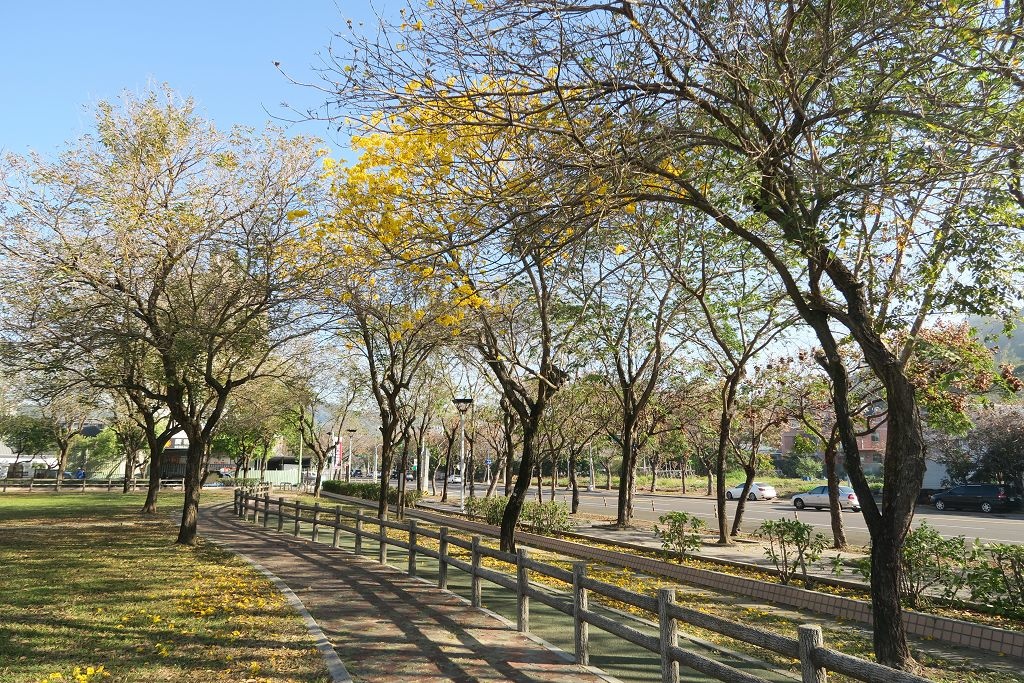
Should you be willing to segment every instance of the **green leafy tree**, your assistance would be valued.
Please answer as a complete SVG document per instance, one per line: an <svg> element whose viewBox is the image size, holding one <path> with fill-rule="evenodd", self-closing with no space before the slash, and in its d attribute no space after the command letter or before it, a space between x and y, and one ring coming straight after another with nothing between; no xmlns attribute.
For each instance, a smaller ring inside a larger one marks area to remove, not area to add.
<svg viewBox="0 0 1024 683"><path fill-rule="evenodd" d="M203 461L232 391L256 378L280 373L278 350L323 328L324 317L308 304L325 290L318 261L310 254L299 267L295 254L301 235L311 225L321 192L321 164L315 139L284 139L277 130L222 133L196 113L194 104L165 89L96 105L95 134L82 138L57 159L9 157L2 174L2 195L8 208L5 244L10 255L3 288L10 315L4 324L10 343L47 356L54 347L82 357L81 364L95 366L109 358L105 350L135 343L146 345L160 381L128 383L148 400L162 403L189 441L179 543L195 544Z"/></svg>

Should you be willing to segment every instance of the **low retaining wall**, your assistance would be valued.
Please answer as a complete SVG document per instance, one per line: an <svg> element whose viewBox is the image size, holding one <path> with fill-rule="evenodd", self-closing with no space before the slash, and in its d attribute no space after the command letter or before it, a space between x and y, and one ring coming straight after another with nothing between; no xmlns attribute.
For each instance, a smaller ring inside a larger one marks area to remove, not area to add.
<svg viewBox="0 0 1024 683"><path fill-rule="evenodd" d="M873 624L870 602L776 583L770 583L709 570L678 565L647 557L632 555L565 540L518 531L517 538L528 546L630 569L639 572L672 578L684 583L745 596L764 601L867 624ZM955 645L1024 659L1024 632L1012 631L904 609L903 620L908 634ZM407 514L422 520L497 538L500 530L495 526L419 509L408 509ZM349 497L326 494L333 498L369 507L368 501Z"/></svg>

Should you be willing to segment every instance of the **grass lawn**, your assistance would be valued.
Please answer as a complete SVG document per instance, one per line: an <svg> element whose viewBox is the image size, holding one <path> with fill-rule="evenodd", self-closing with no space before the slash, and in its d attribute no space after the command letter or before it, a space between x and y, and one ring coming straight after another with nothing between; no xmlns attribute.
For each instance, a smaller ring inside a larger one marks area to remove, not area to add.
<svg viewBox="0 0 1024 683"><path fill-rule="evenodd" d="M169 516L144 517L137 514L145 494L61 493L0 495L0 683L52 681L184 681L317 682L330 680L322 660L299 619L265 579L240 560L207 543L188 548L174 544L178 527ZM161 497L161 513L176 513L182 503L181 494L166 494ZM204 503L226 499L225 493L203 491Z"/></svg>

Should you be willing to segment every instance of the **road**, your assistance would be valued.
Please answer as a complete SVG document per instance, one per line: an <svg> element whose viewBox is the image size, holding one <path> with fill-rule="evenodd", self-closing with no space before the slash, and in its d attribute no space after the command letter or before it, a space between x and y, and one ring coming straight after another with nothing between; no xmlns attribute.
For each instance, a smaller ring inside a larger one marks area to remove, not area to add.
<svg viewBox="0 0 1024 683"><path fill-rule="evenodd" d="M986 514L979 512L939 512L928 506L918 506L914 520L915 527L925 520L947 538L962 535L969 540L977 538L984 542L1011 543L1024 544L1024 514L1019 512ZM715 526L715 501L702 497L645 494L638 491L634 499L634 517L642 520L657 521L658 517L668 511L685 511L705 519L711 527ZM828 510L807 509L797 512L790 502L786 501L747 501L742 528L743 532L753 532L762 521L797 515L800 520L810 524L826 535L831 535L831 524ZM616 511L617 491L598 490L593 492L580 491L580 512L614 516ZM860 512L845 511L844 518L848 541L856 545L867 545L869 537L864 520ZM558 490L555 499L570 503L570 491ZM734 514L736 502L731 500L727 505L730 524ZM457 501L458 490L449 492L450 500ZM550 488L544 487L544 500L549 500ZM530 491L535 501L536 488Z"/></svg>

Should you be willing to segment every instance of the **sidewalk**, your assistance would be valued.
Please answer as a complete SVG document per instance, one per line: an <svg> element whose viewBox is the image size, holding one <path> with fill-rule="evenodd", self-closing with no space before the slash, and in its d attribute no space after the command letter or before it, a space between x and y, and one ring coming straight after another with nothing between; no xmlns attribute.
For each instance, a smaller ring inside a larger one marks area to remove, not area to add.
<svg viewBox="0 0 1024 683"><path fill-rule="evenodd" d="M289 586L315 620L355 681L459 682L492 681L588 683L612 680L567 662L563 655L553 652L482 611L469 607L462 599L367 558L241 522L233 515L230 504L201 509L200 527L202 536L263 566Z"/></svg>

